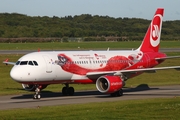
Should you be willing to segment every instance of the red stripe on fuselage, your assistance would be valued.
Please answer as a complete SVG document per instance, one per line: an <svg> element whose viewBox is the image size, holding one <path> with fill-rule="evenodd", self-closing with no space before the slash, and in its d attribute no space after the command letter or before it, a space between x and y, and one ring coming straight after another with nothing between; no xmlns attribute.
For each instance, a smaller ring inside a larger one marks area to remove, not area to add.
<svg viewBox="0 0 180 120"><path fill-rule="evenodd" d="M35 84L40 85L55 84L63 84L67 83L72 84L70 83L77 84L94 84L95 82L95 81L88 79L83 79L79 80L59 80L45 81L39 81L35 82L37 81L32 82L32 81L23 82L19 82L19 83L26 84Z"/></svg>

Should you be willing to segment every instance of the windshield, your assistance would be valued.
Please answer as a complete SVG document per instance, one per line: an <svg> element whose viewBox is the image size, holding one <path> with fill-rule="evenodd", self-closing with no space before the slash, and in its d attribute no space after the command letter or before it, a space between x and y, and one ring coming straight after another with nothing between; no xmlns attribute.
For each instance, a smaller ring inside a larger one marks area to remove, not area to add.
<svg viewBox="0 0 180 120"><path fill-rule="evenodd" d="M25 65L38 66L38 63L35 61L18 61L17 60L16 65Z"/></svg>

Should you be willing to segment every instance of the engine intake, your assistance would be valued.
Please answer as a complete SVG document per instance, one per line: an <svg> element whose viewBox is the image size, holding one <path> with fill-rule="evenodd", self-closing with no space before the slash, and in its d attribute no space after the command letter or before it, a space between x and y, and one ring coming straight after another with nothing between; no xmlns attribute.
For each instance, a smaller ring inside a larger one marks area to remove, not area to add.
<svg viewBox="0 0 180 120"><path fill-rule="evenodd" d="M124 86L124 82L122 80L119 76L111 76L105 75L107 76L102 76L97 79L96 84L96 88L102 93L113 93L119 90Z"/></svg>

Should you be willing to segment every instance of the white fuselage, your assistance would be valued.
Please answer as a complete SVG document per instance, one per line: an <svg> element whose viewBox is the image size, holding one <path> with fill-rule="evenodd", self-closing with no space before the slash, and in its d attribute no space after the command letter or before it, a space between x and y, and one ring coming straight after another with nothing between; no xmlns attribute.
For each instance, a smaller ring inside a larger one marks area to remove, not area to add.
<svg viewBox="0 0 180 120"><path fill-rule="evenodd" d="M72 51L55 51L53 52L36 52L25 55L21 57L11 70L10 75L15 81L22 83L36 83L34 84L41 82L41 84L63 83L69 81L70 83L75 81L76 80L86 80L90 79L86 77L86 73L88 72L99 71L110 71L124 69L129 67L140 61L143 55L143 53L139 51Z"/></svg>

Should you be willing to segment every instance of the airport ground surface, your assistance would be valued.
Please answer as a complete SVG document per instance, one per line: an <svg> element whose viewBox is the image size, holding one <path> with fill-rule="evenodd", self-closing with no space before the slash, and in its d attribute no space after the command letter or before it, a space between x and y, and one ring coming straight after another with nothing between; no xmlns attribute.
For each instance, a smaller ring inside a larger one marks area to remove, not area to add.
<svg viewBox="0 0 180 120"><path fill-rule="evenodd" d="M158 98L170 98L179 97L180 95L180 85L164 86L149 87L148 85L143 85L136 88L124 88L124 96L120 97L111 97L108 95L102 94L97 91L82 91L76 92L74 96L62 96L62 94L61 93L47 92L43 92L41 93L42 97L40 100L36 100L32 99L32 97L33 93L27 94L15 95L1 96L0 99L0 110L10 109L17 108L34 108L42 106L52 106L56 105L75 104L89 103L96 102L103 102L112 101L131 100L143 99Z"/></svg>

